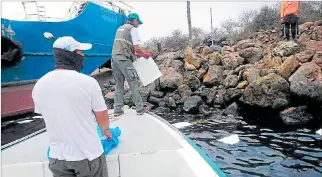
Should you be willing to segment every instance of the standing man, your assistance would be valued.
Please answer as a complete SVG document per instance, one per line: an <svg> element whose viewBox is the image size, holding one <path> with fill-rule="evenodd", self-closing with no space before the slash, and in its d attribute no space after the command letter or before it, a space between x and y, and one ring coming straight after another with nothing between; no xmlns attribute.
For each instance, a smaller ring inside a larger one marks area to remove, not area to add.
<svg viewBox="0 0 322 177"><path fill-rule="evenodd" d="M97 132L97 124L102 128L105 135L111 139L111 133L109 130L109 119L107 109L99 84L95 79L79 72L83 68L84 56L82 51L91 49L92 45L85 43L81 43L70 37L61 37L56 40L53 45L53 54L55 58L55 69L48 73L38 80L33 89L32 96L35 107L35 112L43 116L46 126L48 134L50 150L49 159L49 168L52 172L54 177L108 177L106 160L100 138Z"/></svg>
<svg viewBox="0 0 322 177"><path fill-rule="evenodd" d="M281 5L280 12L281 23L283 26L282 32L283 36L285 35L287 40L289 40L290 36L289 32L291 27L291 31L292 39L295 40L297 34L298 36L299 32L298 29L299 10L300 2L298 1L283 1Z"/></svg>
<svg viewBox="0 0 322 177"><path fill-rule="evenodd" d="M148 53L143 52L140 48L141 41L139 36L138 29L139 25L142 23L137 13L130 13L127 20L124 25L121 26L117 29L112 51L112 65L113 75L115 79L116 83L115 95L114 100L114 116L118 116L124 114L122 108L124 105L123 95L124 93L124 80L126 79L132 93L132 97L136 107L137 114L141 116L145 112L142 99L139 91L138 76L134 67L132 63L137 57L145 57L147 60L151 55Z"/></svg>

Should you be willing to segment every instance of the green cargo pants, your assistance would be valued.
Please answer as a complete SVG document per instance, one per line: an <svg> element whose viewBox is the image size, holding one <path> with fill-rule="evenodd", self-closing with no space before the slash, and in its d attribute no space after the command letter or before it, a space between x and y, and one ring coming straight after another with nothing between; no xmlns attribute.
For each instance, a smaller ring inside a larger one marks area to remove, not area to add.
<svg viewBox="0 0 322 177"><path fill-rule="evenodd" d="M144 111L143 101L139 91L138 76L136 71L132 63L132 61L125 56L121 55L116 55L116 56L112 58L112 65L111 63L113 74L116 84L114 99L114 115L124 114L123 113L122 107L124 106L123 93L124 95L124 83L125 79L126 79L130 88L132 95L133 100L135 104L137 113L141 115Z"/></svg>

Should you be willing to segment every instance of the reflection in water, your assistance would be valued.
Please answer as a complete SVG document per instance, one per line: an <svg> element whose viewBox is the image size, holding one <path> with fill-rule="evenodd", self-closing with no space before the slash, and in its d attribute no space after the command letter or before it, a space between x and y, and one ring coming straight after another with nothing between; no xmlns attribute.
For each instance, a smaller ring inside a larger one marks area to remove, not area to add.
<svg viewBox="0 0 322 177"><path fill-rule="evenodd" d="M322 177L322 137L315 132L322 127L301 128L292 130L282 126L282 124L274 122L274 126L267 126L259 125L254 122L247 122L240 117L224 116L218 112L211 116L202 124L197 123L196 119L203 118L203 115L193 115L179 114L175 112L169 112L163 109L158 109L152 112L154 112L173 124L174 123L185 121L192 123L194 125L180 129L183 133L196 142L215 162L223 171L228 176L237 177L242 176L285 177L294 176L302 177L306 176L311 177ZM232 134L239 134L240 142L233 145L227 145L217 140Z"/></svg>

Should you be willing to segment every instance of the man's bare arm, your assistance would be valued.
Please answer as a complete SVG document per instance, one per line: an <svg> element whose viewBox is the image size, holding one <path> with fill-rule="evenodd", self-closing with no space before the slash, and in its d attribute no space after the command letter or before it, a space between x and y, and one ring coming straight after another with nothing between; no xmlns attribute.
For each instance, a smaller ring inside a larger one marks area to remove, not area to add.
<svg viewBox="0 0 322 177"><path fill-rule="evenodd" d="M110 138L112 137L108 135L107 135L105 131L108 131L109 133L109 124L110 122L108 112L107 110L104 111L94 112L96 119L99 125L102 129L105 135L109 137Z"/></svg>

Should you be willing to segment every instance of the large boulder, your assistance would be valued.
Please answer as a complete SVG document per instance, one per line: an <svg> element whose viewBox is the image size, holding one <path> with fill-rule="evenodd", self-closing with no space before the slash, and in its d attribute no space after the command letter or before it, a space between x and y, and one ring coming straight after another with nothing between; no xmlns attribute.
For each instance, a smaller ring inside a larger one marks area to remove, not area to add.
<svg viewBox="0 0 322 177"><path fill-rule="evenodd" d="M299 53L295 54L295 56L299 62L303 63L310 62L315 53L315 51L313 50L308 49L308 50L303 51Z"/></svg>
<svg viewBox="0 0 322 177"><path fill-rule="evenodd" d="M160 55L159 55L155 58L155 62L158 64L161 64L165 59L176 60L183 60L184 58L184 54L183 50L179 50L181 51L173 52L166 52Z"/></svg>
<svg viewBox="0 0 322 177"><path fill-rule="evenodd" d="M277 57L273 57L272 59L265 59L263 60L263 64L262 69L276 69L281 66L283 62L281 57L275 56Z"/></svg>
<svg viewBox="0 0 322 177"><path fill-rule="evenodd" d="M322 26L322 20L318 20L314 22L314 26Z"/></svg>
<svg viewBox="0 0 322 177"><path fill-rule="evenodd" d="M297 52L300 48L300 47L296 42L292 41L282 41L280 42L279 42L277 46L273 49L273 53L276 55L278 55L282 57L286 57L292 55Z"/></svg>
<svg viewBox="0 0 322 177"><path fill-rule="evenodd" d="M202 49L201 56L203 57L207 56L211 51L210 47L206 46Z"/></svg>
<svg viewBox="0 0 322 177"><path fill-rule="evenodd" d="M263 57L263 49L261 48L252 47L244 49L239 52L239 55L247 61L247 63L254 63L262 59Z"/></svg>
<svg viewBox="0 0 322 177"><path fill-rule="evenodd" d="M198 96L190 96L192 97L188 97L184 102L183 110L188 113L198 113L199 109L199 107L202 103L202 99Z"/></svg>
<svg viewBox="0 0 322 177"><path fill-rule="evenodd" d="M299 69L289 78L291 92L299 97L308 99L314 101L322 102L322 73L321 69L317 64L313 62L308 62L310 63L305 63L301 65Z"/></svg>
<svg viewBox="0 0 322 177"><path fill-rule="evenodd" d="M320 41L322 40L322 26L316 26L313 30L311 37L311 39L315 40Z"/></svg>
<svg viewBox="0 0 322 177"><path fill-rule="evenodd" d="M309 122L309 121L313 119L313 116L308 113L307 106L300 106L298 107L293 107L283 110L285 111L280 112L280 116L283 121L286 125L288 125L292 126L305 124Z"/></svg>
<svg viewBox="0 0 322 177"><path fill-rule="evenodd" d="M298 61L297 60L293 54L292 56L288 57L283 63L280 67L279 69L279 73L282 74L280 75L286 79L288 79L295 70L296 72L296 69L300 66Z"/></svg>
<svg viewBox="0 0 322 177"><path fill-rule="evenodd" d="M226 68L233 70L244 63L245 59L239 56L238 53L230 53L226 54L222 57L221 62Z"/></svg>
<svg viewBox="0 0 322 177"><path fill-rule="evenodd" d="M187 49L186 47L185 54L185 58L184 60L195 67L197 69L199 69L201 65L202 59L193 53L193 51L189 46Z"/></svg>
<svg viewBox="0 0 322 177"><path fill-rule="evenodd" d="M191 64L190 64L186 61L185 60L184 67L186 71L192 71L196 70L196 67Z"/></svg>
<svg viewBox="0 0 322 177"><path fill-rule="evenodd" d="M252 83L256 81L260 76L260 74L261 70L256 68L250 68L248 69L244 72L242 76L244 77L242 78L248 82L248 83Z"/></svg>
<svg viewBox="0 0 322 177"><path fill-rule="evenodd" d="M167 68L171 67L175 69L177 72L182 73L183 73L184 69L184 65L182 61L178 60L174 60L167 58L169 59L165 59L160 66L160 69L164 71L165 70L167 70Z"/></svg>
<svg viewBox="0 0 322 177"><path fill-rule="evenodd" d="M201 95L200 95L202 99L206 102L206 104L210 105L212 104L214 99L217 92L215 88L204 88L201 93Z"/></svg>
<svg viewBox="0 0 322 177"><path fill-rule="evenodd" d="M313 60L312 61L318 65L318 66L322 68L322 52L318 52L313 56Z"/></svg>
<svg viewBox="0 0 322 177"><path fill-rule="evenodd" d="M182 86L181 84L178 88L178 91L181 97L186 97L190 96L192 92L189 86L184 84Z"/></svg>
<svg viewBox="0 0 322 177"><path fill-rule="evenodd" d="M159 98L163 98L164 97L164 93L160 91L153 90L152 92L151 90L150 96L152 97Z"/></svg>
<svg viewBox="0 0 322 177"><path fill-rule="evenodd" d="M314 22L306 22L300 25L299 26L299 30L301 33L306 30L309 30L314 24Z"/></svg>
<svg viewBox="0 0 322 177"><path fill-rule="evenodd" d="M311 36L309 34L305 33L301 34L298 40L298 42L303 43L309 41L310 41Z"/></svg>
<svg viewBox="0 0 322 177"><path fill-rule="evenodd" d="M178 88L183 82L183 76L174 68L170 67L161 71L163 74L160 79L160 85L161 89L169 89L173 90Z"/></svg>
<svg viewBox="0 0 322 177"><path fill-rule="evenodd" d="M237 75L229 75L225 78L224 83L224 85L226 88L235 87L238 85L238 81L239 79Z"/></svg>
<svg viewBox="0 0 322 177"><path fill-rule="evenodd" d="M310 49L313 50L317 52L322 52L322 40L320 41L311 40L304 43L304 44L306 47L306 49Z"/></svg>
<svg viewBox="0 0 322 177"><path fill-rule="evenodd" d="M224 79L223 72L224 70L222 66L212 65L214 66L210 66L207 73L205 74L203 78L203 82L204 84L209 86L220 85L222 84Z"/></svg>
<svg viewBox="0 0 322 177"><path fill-rule="evenodd" d="M222 56L218 53L220 52L214 52L208 55L209 66L210 65L218 65L222 62L221 61Z"/></svg>
<svg viewBox="0 0 322 177"><path fill-rule="evenodd" d="M187 75L189 76L185 77L184 82L186 84L193 90L197 90L201 85L201 82L200 81L196 76L192 75Z"/></svg>
<svg viewBox="0 0 322 177"><path fill-rule="evenodd" d="M237 49L242 49L240 50L245 49L251 47L255 47L255 42L251 39L245 39L247 40L242 40L237 43L236 46Z"/></svg>
<svg viewBox="0 0 322 177"><path fill-rule="evenodd" d="M285 79L278 75L273 73L271 73L266 76L257 79L256 82L252 83L246 87L246 88L243 93L243 97L242 101L247 105L256 106L264 108L280 109L281 108L286 107L289 103L290 94L289 89L289 83Z"/></svg>

